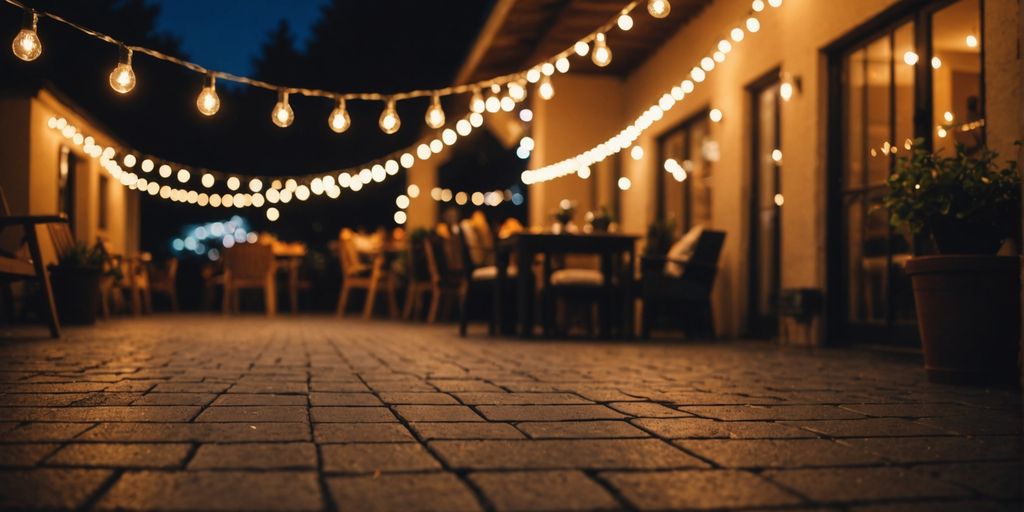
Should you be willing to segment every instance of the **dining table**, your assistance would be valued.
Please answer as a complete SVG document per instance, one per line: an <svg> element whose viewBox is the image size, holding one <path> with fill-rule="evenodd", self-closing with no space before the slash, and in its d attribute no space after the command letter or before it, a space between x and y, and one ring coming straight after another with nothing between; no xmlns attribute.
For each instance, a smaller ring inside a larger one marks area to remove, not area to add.
<svg viewBox="0 0 1024 512"><path fill-rule="evenodd" d="M534 329L535 294L533 290L536 279L533 268L538 256L544 260L543 286L550 286L551 257L558 255L595 255L600 257L600 269L602 276L601 293L611 300L617 289L621 292L621 324L620 335L627 338L633 335L633 316L632 283L637 236L619 233L602 232L580 233L552 233L520 232L499 240L495 245L495 262L497 269L497 281L494 287L493 322L499 331L506 329L504 298L509 265L514 256L516 263L517 273L515 277L516 321L511 329L519 336L525 338L532 337ZM608 314L600 317L600 335L604 338L611 337L612 323Z"/></svg>
<svg viewBox="0 0 1024 512"><path fill-rule="evenodd" d="M278 268L285 272L287 280L287 287L290 309L293 314L298 313L298 294L300 286L300 270L303 260L307 254L307 249L305 245L301 243L288 243L275 240L272 244L273 254L278 264Z"/></svg>

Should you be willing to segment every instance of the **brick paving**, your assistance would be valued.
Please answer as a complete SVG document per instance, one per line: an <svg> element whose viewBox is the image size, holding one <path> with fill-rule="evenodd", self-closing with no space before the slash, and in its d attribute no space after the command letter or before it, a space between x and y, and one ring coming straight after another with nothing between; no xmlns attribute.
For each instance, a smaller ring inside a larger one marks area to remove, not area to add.
<svg viewBox="0 0 1024 512"><path fill-rule="evenodd" d="M1015 391L930 385L916 362L851 350L787 350L760 343L686 343L494 340L481 335L458 339L453 328L315 317L287 318L184 316L112 321L90 329L71 329L63 342L5 337L0 344L0 509L256 510L682 510L897 511L969 510L1018 511L1022 509L1021 395Z"/></svg>

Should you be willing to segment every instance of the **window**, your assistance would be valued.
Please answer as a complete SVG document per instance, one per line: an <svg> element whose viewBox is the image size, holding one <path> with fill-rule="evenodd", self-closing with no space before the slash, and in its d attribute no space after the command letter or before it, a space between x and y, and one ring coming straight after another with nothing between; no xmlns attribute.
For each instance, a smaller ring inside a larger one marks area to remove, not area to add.
<svg viewBox="0 0 1024 512"><path fill-rule="evenodd" d="M717 159L717 146L710 137L708 114L704 111L692 117L658 138L658 157L655 183L659 184L657 195L657 210L659 218L675 220L679 234L696 225L710 225L712 200L712 162Z"/></svg>
<svg viewBox="0 0 1024 512"><path fill-rule="evenodd" d="M951 152L956 142L978 148L984 137L983 96L979 0L961 0L954 2L929 3L908 12L890 12L879 16L877 27L863 30L831 53L832 79L830 167L837 170L830 189L830 231L839 231L830 256L831 275L837 276L829 285L842 296L833 306L833 314L841 317L840 325L865 327L869 330L843 329L854 336L913 343L915 314L912 290L904 267L911 255L930 252L929 241L889 226L889 213L881 204L896 157L906 154L906 146L918 137L936 149ZM893 8L907 11L906 3Z"/></svg>
<svg viewBox="0 0 1024 512"><path fill-rule="evenodd" d="M68 223L73 233L75 228L75 184L76 172L79 162L79 158L66 146L61 146L60 150L58 168L58 212L66 215L68 219Z"/></svg>
<svg viewBox="0 0 1024 512"><path fill-rule="evenodd" d="M749 294L749 334L760 337L768 337L777 333L778 300L781 282L781 216L784 199L781 193L782 162L781 139L781 114L779 90L779 73L776 69L748 87L752 115L750 126L751 147L750 176L751 194L749 206L750 212L749 269L750 273Z"/></svg>

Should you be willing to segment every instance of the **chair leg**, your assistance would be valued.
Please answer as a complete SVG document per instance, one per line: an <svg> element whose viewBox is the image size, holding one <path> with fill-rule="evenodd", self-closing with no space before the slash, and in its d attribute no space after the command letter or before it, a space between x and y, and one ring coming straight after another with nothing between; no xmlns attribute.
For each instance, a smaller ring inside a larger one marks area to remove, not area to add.
<svg viewBox="0 0 1024 512"><path fill-rule="evenodd" d="M403 305L402 318L405 320L411 320L416 294L416 284L414 281L410 280L407 286L406 297Z"/></svg>
<svg viewBox="0 0 1024 512"><path fill-rule="evenodd" d="M379 278L372 278L368 288L364 305L363 316L364 320L369 320L372 316L372 315L377 296Z"/></svg>
<svg viewBox="0 0 1024 512"><path fill-rule="evenodd" d="M389 314L389 318L394 319L399 318L399 312L397 298L397 287L393 278L389 278L386 286L386 290Z"/></svg>
<svg viewBox="0 0 1024 512"><path fill-rule="evenodd" d="M275 284L271 281L264 285L264 296L266 312L267 317L271 318L275 316L277 311L277 297Z"/></svg>
<svg viewBox="0 0 1024 512"><path fill-rule="evenodd" d="M222 313L226 315L230 314L232 309L231 302L231 298L233 294L228 283L225 282L223 287L222 308Z"/></svg>
<svg viewBox="0 0 1024 512"><path fill-rule="evenodd" d="M459 290L459 332L461 337L465 337L467 333L468 313L467 309L468 307L468 287L464 287Z"/></svg>
<svg viewBox="0 0 1024 512"><path fill-rule="evenodd" d="M428 323L432 324L436 323L442 294L440 287L434 285L431 289L431 300L427 319Z"/></svg>
<svg viewBox="0 0 1024 512"><path fill-rule="evenodd" d="M350 294L350 287L348 283L343 283L339 295L339 299L337 309L337 316L342 317L346 311L348 299Z"/></svg>
<svg viewBox="0 0 1024 512"><path fill-rule="evenodd" d="M35 226L31 226L25 230L27 235L29 248L36 274L41 283L46 298L47 308L46 315L50 332L52 338L60 338L60 324L57 312L50 280L42 258Z"/></svg>

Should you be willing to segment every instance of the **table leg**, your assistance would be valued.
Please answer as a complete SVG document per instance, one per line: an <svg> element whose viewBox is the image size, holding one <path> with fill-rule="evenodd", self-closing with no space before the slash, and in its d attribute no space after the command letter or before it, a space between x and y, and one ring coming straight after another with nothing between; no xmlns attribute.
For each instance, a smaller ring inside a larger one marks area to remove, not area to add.
<svg viewBox="0 0 1024 512"><path fill-rule="evenodd" d="M624 289L624 321L623 338L628 339L632 339L634 332L635 302L633 294L634 286L635 264L635 249L631 246L627 253L626 267L622 273L622 278Z"/></svg>
<svg viewBox="0 0 1024 512"><path fill-rule="evenodd" d="M289 301L292 314L296 314L298 311L298 283L299 279L298 274L298 262L294 261L289 261L288 279L289 293Z"/></svg>
<svg viewBox="0 0 1024 512"><path fill-rule="evenodd" d="M603 278L602 289L602 296L599 308L601 313L600 324L600 336L603 338L611 338L611 313L613 298L613 285L612 287L613 272L612 255L606 252L602 252L600 256L601 260L601 270Z"/></svg>
<svg viewBox="0 0 1024 512"><path fill-rule="evenodd" d="M519 336L526 338L532 336L533 324L533 295L530 289L530 283L533 278L532 265L533 254L520 246L518 254L517 299L517 311L518 315L517 320L519 324Z"/></svg>
<svg viewBox="0 0 1024 512"><path fill-rule="evenodd" d="M493 326L491 334L504 332L505 328L505 320L503 298L505 297L503 292L507 278L507 270L509 255L507 251L500 250L496 250L495 263L497 267L497 275L493 287L492 318Z"/></svg>

